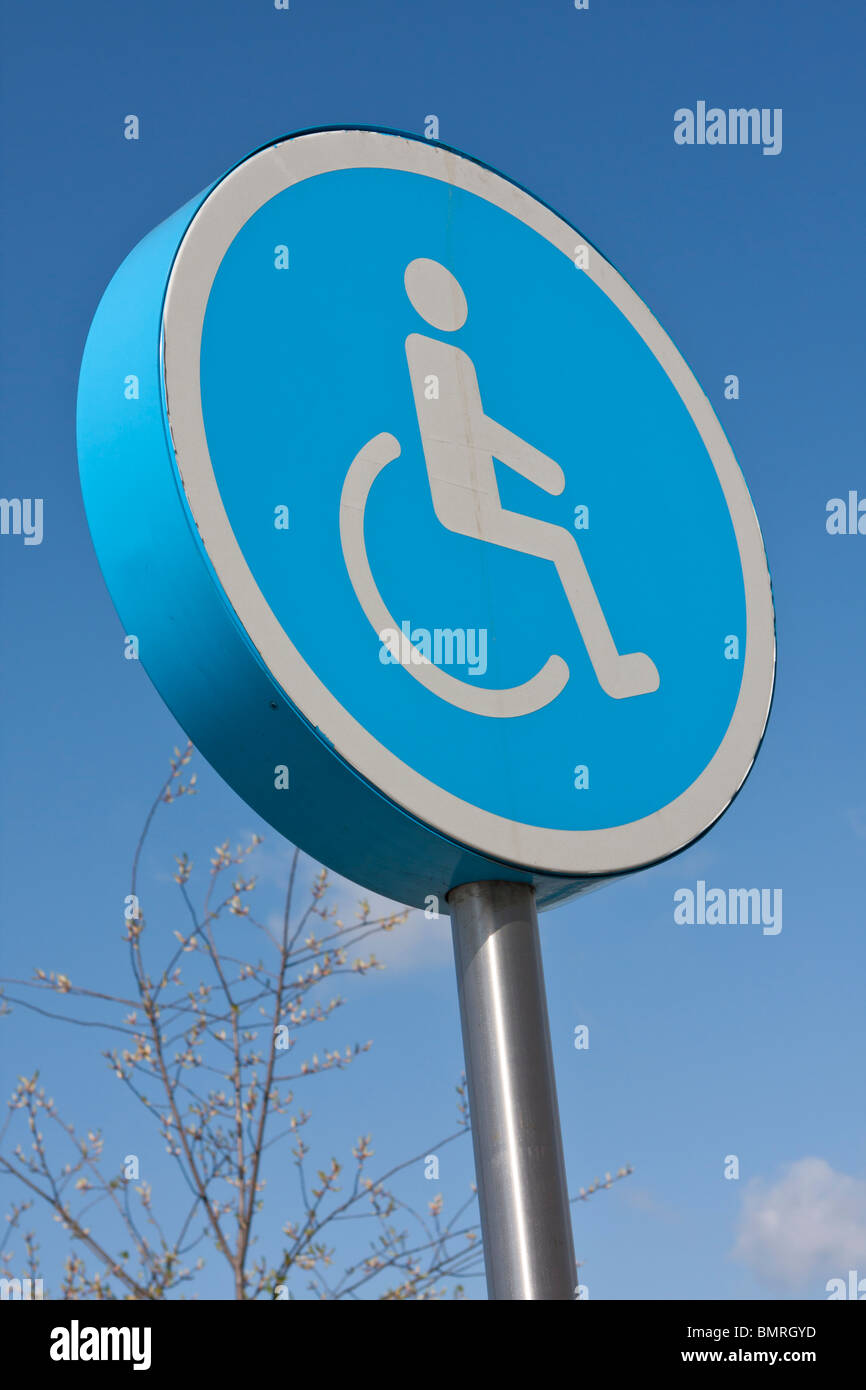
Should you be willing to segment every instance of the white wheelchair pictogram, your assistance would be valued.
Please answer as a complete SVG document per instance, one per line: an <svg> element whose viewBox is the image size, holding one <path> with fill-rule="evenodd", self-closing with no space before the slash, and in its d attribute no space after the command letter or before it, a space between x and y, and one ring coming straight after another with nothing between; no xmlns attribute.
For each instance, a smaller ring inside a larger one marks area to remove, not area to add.
<svg viewBox="0 0 866 1390"><path fill-rule="evenodd" d="M561 526L503 508L499 497L494 458L552 495L561 495L566 483L561 466L485 414L473 360L454 344L414 332L406 338L405 349L435 516L448 531L550 561L555 567L600 686L611 698L624 699L656 691L660 676L651 658L642 652L619 653L572 531ZM394 657L433 694L462 709L490 717L514 717L540 710L559 695L569 679L569 667L559 655L551 655L530 680L504 689L480 688L449 674L417 650L390 614L378 590L369 565L364 534L365 505L377 476L402 453L398 440L390 433L380 433L366 443L355 457L345 478L340 501L340 534L345 563L359 603L377 634L389 633ZM404 278L407 295L419 315L439 332L455 332L464 325L468 310L462 288L450 271L434 260L419 257L407 266ZM432 378L437 389L425 390Z"/></svg>

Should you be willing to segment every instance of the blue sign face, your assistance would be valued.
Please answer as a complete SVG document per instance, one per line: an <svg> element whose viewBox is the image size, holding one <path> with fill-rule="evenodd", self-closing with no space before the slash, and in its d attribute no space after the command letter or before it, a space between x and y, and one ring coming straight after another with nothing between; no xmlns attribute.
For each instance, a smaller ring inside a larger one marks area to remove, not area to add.
<svg viewBox="0 0 866 1390"><path fill-rule="evenodd" d="M200 749L255 808L310 852L371 888L412 903L478 877L531 879L542 903L675 852L701 834L731 801L751 766L768 716L774 669L773 611L763 546L747 489L717 420L683 360L640 300L595 248L541 203L480 164L425 142L376 131L320 131L261 150L155 233L119 272L94 324L81 378L80 448L87 509L105 573L129 632L143 627L142 661ZM139 582L107 522L119 504L119 470L152 522L144 547L153 584ZM128 376L142 376L137 413L108 398Z"/></svg>

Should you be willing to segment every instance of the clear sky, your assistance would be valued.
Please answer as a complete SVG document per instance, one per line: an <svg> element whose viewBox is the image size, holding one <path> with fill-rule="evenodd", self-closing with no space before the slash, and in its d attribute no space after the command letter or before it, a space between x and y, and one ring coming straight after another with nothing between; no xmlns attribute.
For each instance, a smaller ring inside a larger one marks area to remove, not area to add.
<svg viewBox="0 0 866 1390"><path fill-rule="evenodd" d="M593 0L579 13L569 0L446 0L409 6L394 0L294 0L286 13L267 0L7 6L2 31L2 338L3 496L44 498L43 544L2 535L2 974L23 977L35 965L125 986L118 918L139 826L180 732L138 663L123 660L121 627L100 576L79 493L73 424L79 365L89 323L106 282L135 242L251 149L282 134L319 124L374 124L423 134L425 117L438 115L440 138L502 170L570 219L626 276L682 351L719 415L752 492L773 573L779 649L776 697L768 732L751 778L722 823L680 858L544 915L541 925L567 1165L573 1191L627 1162L635 1175L575 1210L575 1240L591 1298L823 1296L827 1279L866 1271L866 1129L863 1117L863 893L866 859L863 718L866 535L828 535L827 501L865 490L863 401L863 11L848 3ZM385 972L355 988L327 1043L374 1038L374 1050L346 1075L314 1082L318 1153L345 1152L358 1133L372 1131L384 1163L410 1155L449 1130L462 1058L448 923L415 923ZM84 1124L102 1125L119 1156L136 1149L138 1119L103 1073L95 1038L17 1012L3 1023L3 1089L38 1064L51 1091ZM211 844L256 829L267 837L265 881L276 875L280 841L199 761L200 799L175 807L145 869L157 885L181 848L203 861ZM783 929L676 925L673 894L702 880L709 886L780 889ZM675 144L675 110L697 106L782 108L782 149ZM472 1178L466 1144L443 1157L440 1190L456 1201ZM140 141L122 139L126 114L140 115ZM410 1194L421 1203L433 1195L419 1168ZM589 1024L590 1049L573 1048L576 1025ZM724 399L724 378L739 376L740 399ZM726 1155L739 1157L740 1180L724 1179Z"/></svg>

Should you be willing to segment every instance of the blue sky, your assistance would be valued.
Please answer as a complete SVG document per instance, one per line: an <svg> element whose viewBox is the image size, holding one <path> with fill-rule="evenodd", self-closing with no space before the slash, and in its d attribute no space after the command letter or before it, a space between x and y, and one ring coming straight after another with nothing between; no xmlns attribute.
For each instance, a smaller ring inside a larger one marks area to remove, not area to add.
<svg viewBox="0 0 866 1390"><path fill-rule="evenodd" d="M827 1279L866 1269L866 1130L863 1119L863 885L866 842L863 719L866 536L828 536L826 502L866 488L863 451L862 14L853 6L784 0L709 7L683 3L490 3L441 0L434 6L294 0L287 13L264 1L65 5L7 9L2 32L2 333L3 495L45 498L43 544L1 536L3 653L2 796L2 974L23 977L35 964L90 981L125 983L117 917L140 824L173 745L183 737L139 665L122 659L122 632L100 575L84 518L75 462L74 408L81 349L100 294L125 254L147 232L253 147L297 128L355 122L423 132L425 116L438 115L441 139L500 168L578 225L637 289L686 358L719 415L753 494L774 579L780 661L772 719L754 772L727 816L689 853L543 916L542 935L568 1172L573 1190L627 1162L635 1175L575 1210L575 1242L591 1298L823 1296ZM358 1133L372 1130L382 1161L397 1161L449 1131L462 1058L448 924L415 924L386 971L356 987L328 1042L375 1039L355 1071L315 1083L318 1153L345 1152ZM18 1013L3 1022L3 1087L38 1064L50 1089L85 1124L101 1124L120 1155L135 1149L138 1115L120 1104L91 1036ZM208 768L198 765L201 797L173 808L145 869L157 886L182 848L203 862L212 843L257 829L267 837L263 892L276 875L280 843ZM697 104L783 108L783 151L770 158L754 147L677 146L673 112ZM696 883L783 890L783 929L675 925L672 894ZM443 1158L441 1191L456 1201L472 1178L467 1144ZM140 114L141 140L121 138L126 113ZM574 1050L574 1027L589 1024L590 1050ZM726 374L739 375L740 400L723 399ZM722 1177L727 1154L739 1156L740 1181ZM780 1211L780 1235L767 1236L767 1212ZM60 1246L46 1234L47 1274ZM432 1195L418 1170L413 1200Z"/></svg>

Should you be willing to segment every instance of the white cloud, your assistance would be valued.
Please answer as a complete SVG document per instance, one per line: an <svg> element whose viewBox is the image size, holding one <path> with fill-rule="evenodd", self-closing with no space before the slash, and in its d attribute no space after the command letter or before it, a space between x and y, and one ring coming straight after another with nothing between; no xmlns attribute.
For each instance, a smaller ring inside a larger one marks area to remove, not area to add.
<svg viewBox="0 0 866 1390"><path fill-rule="evenodd" d="M380 932L359 944L358 954L364 954L371 950L391 974L445 966L454 967L449 916L427 919L421 910L411 909L407 919L388 932ZM338 915L347 925L357 918L357 903L361 897L369 902L369 918L376 919L405 911L403 906L379 895L364 892L355 885L337 875L332 875L330 905L338 904Z"/></svg>
<svg viewBox="0 0 866 1390"><path fill-rule="evenodd" d="M373 952L386 969L381 978L413 971L446 967L453 970L450 919L446 914L434 919L427 919L421 910L411 909L407 921L397 925L389 932L379 932L358 943L357 951L349 948L350 959ZM337 908L336 916L347 926L356 921L358 904L363 898L369 905L369 918L376 919L405 911L402 905L365 890L336 873L330 873L325 905ZM248 863L249 870L263 885L284 893L294 847L285 842L272 840L260 845ZM296 875L294 918L309 902L309 890L321 866L317 862L302 854ZM267 917L268 925L275 931L279 930L282 920L281 912L275 908ZM248 843L252 831L239 836L239 843Z"/></svg>
<svg viewBox="0 0 866 1390"><path fill-rule="evenodd" d="M387 967L388 971L402 973L423 969L447 967L453 970L453 954L451 940L450 918L446 916L431 920L426 919L422 911L412 910L406 922L398 926L391 932L374 938L374 949L378 959Z"/></svg>
<svg viewBox="0 0 866 1390"><path fill-rule="evenodd" d="M744 1194L738 1236L733 1254L764 1281L793 1289L804 1286L810 1278L845 1277L849 1269L857 1268L866 1273L866 1180L835 1171L826 1160L810 1156L788 1164L777 1182L771 1184L759 1179L751 1180Z"/></svg>

